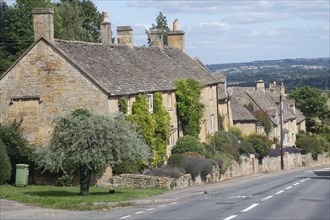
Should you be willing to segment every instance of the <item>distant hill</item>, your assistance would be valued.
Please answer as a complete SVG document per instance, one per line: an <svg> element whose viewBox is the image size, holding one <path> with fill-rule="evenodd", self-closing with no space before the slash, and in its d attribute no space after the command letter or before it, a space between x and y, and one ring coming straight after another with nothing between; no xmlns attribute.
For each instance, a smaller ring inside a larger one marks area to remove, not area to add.
<svg viewBox="0 0 330 220"><path fill-rule="evenodd" d="M301 58L297 59L268 60L238 63L230 63L206 65L215 74L220 74L218 73L226 74L228 86L254 86L256 81L260 79L265 81L266 85L275 81L278 83L284 82L287 89L289 91L296 87L307 86L315 87L321 89L329 89L330 85L330 58Z"/></svg>

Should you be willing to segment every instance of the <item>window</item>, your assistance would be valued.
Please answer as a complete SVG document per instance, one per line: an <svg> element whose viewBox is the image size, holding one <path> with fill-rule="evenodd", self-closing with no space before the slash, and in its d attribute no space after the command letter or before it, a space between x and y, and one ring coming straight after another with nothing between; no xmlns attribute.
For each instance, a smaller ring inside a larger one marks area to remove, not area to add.
<svg viewBox="0 0 330 220"><path fill-rule="evenodd" d="M172 95L170 91L167 95L167 106L168 110L172 110Z"/></svg>
<svg viewBox="0 0 330 220"><path fill-rule="evenodd" d="M172 147L174 146L174 134L172 133L169 137L169 146Z"/></svg>
<svg viewBox="0 0 330 220"><path fill-rule="evenodd" d="M149 112L151 112L152 114L153 110L153 94L147 94L147 99Z"/></svg>
<svg viewBox="0 0 330 220"><path fill-rule="evenodd" d="M214 114L210 115L210 130L212 133L215 129L214 128L214 115L212 115Z"/></svg>
<svg viewBox="0 0 330 220"><path fill-rule="evenodd" d="M209 86L209 98L212 99L213 99L213 91L212 86Z"/></svg>

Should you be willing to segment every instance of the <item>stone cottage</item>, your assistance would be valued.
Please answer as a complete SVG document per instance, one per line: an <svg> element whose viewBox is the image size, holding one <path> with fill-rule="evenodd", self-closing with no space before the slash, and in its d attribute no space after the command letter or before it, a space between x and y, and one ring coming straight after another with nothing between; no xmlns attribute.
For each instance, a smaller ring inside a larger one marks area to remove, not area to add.
<svg viewBox="0 0 330 220"><path fill-rule="evenodd" d="M163 47L160 35L156 31L151 34L152 46L135 47L133 43L133 29L129 26L117 27L118 44L112 44L112 37L111 24L108 20L107 13L103 13L105 19L101 25L101 43L92 43L54 39L53 10L39 8L33 10L34 37L35 41L25 53L10 67L0 79L0 123L7 123L16 119L23 118L24 135L30 143L42 145L47 142L51 132L53 120L60 115L66 114L77 108L85 108L101 114L111 114L119 111L118 102L119 97L126 97L129 113L137 95L146 94L148 98L149 111L153 112L153 93L161 91L163 102L171 117L171 135L168 142L168 154L181 133L177 114L174 81L178 79L191 78L202 82L205 87L202 92L202 103L206 106L201 126L200 140L205 142L208 134L212 133L218 130L217 80L201 65L189 57L184 51L184 32L178 29L177 20L173 25L173 30L168 35L168 47Z"/></svg>

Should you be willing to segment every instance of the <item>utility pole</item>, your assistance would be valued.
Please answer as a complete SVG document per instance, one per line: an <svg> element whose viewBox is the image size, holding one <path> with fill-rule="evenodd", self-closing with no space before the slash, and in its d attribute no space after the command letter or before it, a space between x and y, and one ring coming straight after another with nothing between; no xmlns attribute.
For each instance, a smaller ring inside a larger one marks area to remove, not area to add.
<svg viewBox="0 0 330 220"><path fill-rule="evenodd" d="M284 168L283 155L283 99L281 91L280 94L280 132L281 136L280 134L281 143L280 147L281 151L281 170L285 169Z"/></svg>

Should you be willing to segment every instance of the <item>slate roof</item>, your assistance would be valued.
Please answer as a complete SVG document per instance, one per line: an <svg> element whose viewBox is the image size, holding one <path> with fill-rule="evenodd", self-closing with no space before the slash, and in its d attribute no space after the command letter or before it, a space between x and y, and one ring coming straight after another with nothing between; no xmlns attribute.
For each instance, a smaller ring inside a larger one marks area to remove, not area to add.
<svg viewBox="0 0 330 220"><path fill-rule="evenodd" d="M192 78L201 82L206 85L217 84L218 82L210 73L186 54L177 49L169 48L165 48L161 49L157 47L136 47L130 48L127 46L104 46L100 44L81 42L56 40L56 45L76 63L91 75L105 88L110 92L110 95L126 95L147 92L164 91L175 90L174 81L177 79Z"/></svg>
<svg viewBox="0 0 330 220"><path fill-rule="evenodd" d="M231 105L233 121L236 122L240 121L241 122L255 122L257 121L255 117L243 106L234 99L231 99Z"/></svg>

